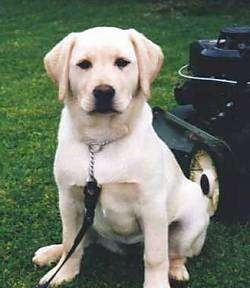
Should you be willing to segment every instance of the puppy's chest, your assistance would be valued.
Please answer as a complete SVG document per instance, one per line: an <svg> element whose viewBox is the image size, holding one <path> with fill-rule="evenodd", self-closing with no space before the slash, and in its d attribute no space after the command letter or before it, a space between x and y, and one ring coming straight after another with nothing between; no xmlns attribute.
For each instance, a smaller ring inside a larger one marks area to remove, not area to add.
<svg viewBox="0 0 250 288"><path fill-rule="evenodd" d="M136 160L136 156L130 157L131 152L123 149L117 149L117 151L113 151L110 147L104 147L102 150L94 155L94 174L99 184L103 185L105 183L113 183L138 182L138 171L142 170L138 166L141 162ZM91 157L90 153L85 145L81 145L77 142L66 147L58 147L55 160L54 170L56 178L71 185L84 186L89 176L91 161Z"/></svg>
<svg viewBox="0 0 250 288"><path fill-rule="evenodd" d="M141 234L139 222L139 200L138 202L139 194L139 190L136 184L130 183L120 183L118 184L107 184L103 185L101 195L97 206L95 219L94 223L94 227L96 231L104 237L127 243L132 243L140 241L140 234Z"/></svg>

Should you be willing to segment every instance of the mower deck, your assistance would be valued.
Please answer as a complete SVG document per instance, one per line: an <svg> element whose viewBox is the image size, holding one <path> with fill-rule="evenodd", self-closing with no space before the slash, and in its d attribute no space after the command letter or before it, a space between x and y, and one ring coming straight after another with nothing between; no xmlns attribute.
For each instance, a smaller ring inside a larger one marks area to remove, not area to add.
<svg viewBox="0 0 250 288"><path fill-rule="evenodd" d="M190 168L191 160L195 152L199 150L207 151L211 157L213 159L218 172L220 191L218 210L216 212L217 217L226 221L232 221L233 216L232 211L234 203L232 196L232 194L235 190L234 168L235 169L233 153L227 143L192 125L176 116L157 107L153 108L153 126L158 135L168 146L172 150L184 173L188 177L190 177Z"/></svg>

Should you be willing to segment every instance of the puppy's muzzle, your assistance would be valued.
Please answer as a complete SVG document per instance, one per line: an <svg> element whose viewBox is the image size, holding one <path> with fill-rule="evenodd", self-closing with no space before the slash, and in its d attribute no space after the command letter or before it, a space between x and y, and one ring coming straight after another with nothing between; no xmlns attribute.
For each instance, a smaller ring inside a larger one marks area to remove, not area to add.
<svg viewBox="0 0 250 288"><path fill-rule="evenodd" d="M95 99L95 108L93 112L104 113L116 112L114 108L113 107L113 99L115 95L115 91L113 87L109 85L103 84L95 87L95 88L93 91L93 95Z"/></svg>

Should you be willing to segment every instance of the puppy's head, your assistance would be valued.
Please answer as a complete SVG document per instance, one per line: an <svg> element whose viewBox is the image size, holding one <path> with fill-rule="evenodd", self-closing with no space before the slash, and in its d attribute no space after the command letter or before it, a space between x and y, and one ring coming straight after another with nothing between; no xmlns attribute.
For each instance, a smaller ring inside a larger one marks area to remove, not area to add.
<svg viewBox="0 0 250 288"><path fill-rule="evenodd" d="M46 70L49 75L59 86L59 100L65 100L71 96L76 98L82 109L87 113L121 113L127 109L133 98L142 95L147 99L150 95L150 86L160 69L163 61L163 55L160 47L152 42L144 36L133 29L125 30L108 27L93 28L79 33L71 33L55 46L45 57L44 61Z"/></svg>

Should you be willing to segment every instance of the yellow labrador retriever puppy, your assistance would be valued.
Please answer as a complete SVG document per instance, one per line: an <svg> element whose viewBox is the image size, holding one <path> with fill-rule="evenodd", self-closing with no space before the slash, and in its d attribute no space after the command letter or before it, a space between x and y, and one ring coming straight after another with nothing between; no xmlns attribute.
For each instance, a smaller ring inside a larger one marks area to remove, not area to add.
<svg viewBox="0 0 250 288"><path fill-rule="evenodd" d="M189 276L185 266L186 257L190 257L199 253L203 245L209 220L206 201L199 186L185 178L171 151L159 138L152 127L152 112L146 101L150 96L150 86L160 70L163 60L161 48L133 29L125 30L108 27L97 27L78 33L71 33L55 46L45 57L45 66L48 74L59 86L59 99L65 102L59 126L58 143L54 166L54 172L59 192L59 204L63 229L63 243L40 248L35 254L33 262L39 265L46 265L59 259L58 264L41 279L40 283L46 282L64 259L71 246L83 222L84 200L83 188L89 175L89 166L90 158L88 145L105 143L101 150L96 153L95 160L94 174L102 189L97 208L93 227L102 243L114 250L120 249L111 241L126 243L144 242L144 259L145 267L144 288L170 288L168 276L180 280L187 280ZM91 240L91 230L69 260L52 281L52 285L58 285L65 281L70 281L79 273L80 265L84 250Z"/></svg>

